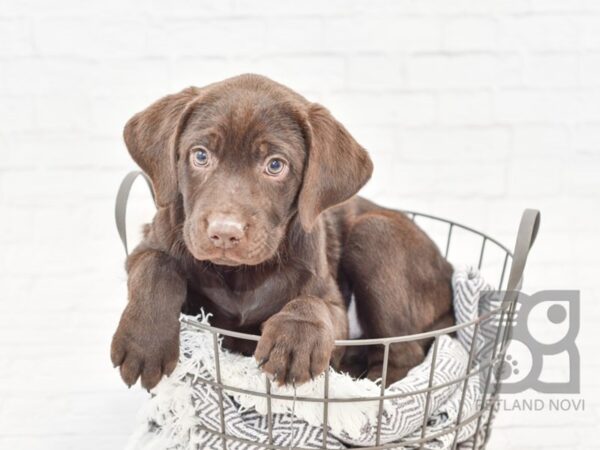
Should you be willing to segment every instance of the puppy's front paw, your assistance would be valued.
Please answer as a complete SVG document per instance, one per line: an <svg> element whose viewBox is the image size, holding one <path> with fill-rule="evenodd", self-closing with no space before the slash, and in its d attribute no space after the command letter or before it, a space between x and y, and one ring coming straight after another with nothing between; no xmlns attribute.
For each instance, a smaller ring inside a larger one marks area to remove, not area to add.
<svg viewBox="0 0 600 450"><path fill-rule="evenodd" d="M264 323L261 338L258 344L254 355L262 370L269 374L280 384L294 383L301 384L306 382L323 372L328 366L334 346L334 337L330 326L317 318L309 320L284 312L279 312Z"/></svg>
<svg viewBox="0 0 600 450"><path fill-rule="evenodd" d="M156 386L161 379L163 375L170 375L176 367L179 353L179 324L178 320L168 322L163 319L157 322L153 321L146 322L130 316L126 310L122 317L118 328L113 337L111 348L111 359L115 367L120 366L121 377L128 386L132 386L140 377L142 386L148 390Z"/></svg>

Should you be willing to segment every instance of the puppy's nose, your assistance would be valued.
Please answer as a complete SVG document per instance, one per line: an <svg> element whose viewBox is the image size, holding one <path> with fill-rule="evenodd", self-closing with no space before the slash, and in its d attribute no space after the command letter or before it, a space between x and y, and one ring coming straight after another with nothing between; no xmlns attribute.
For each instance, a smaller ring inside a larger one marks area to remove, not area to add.
<svg viewBox="0 0 600 450"><path fill-rule="evenodd" d="M238 245L243 239L245 237L246 225L234 217L226 215L215 215L209 219L207 230L208 237L214 246L219 248L228 249Z"/></svg>

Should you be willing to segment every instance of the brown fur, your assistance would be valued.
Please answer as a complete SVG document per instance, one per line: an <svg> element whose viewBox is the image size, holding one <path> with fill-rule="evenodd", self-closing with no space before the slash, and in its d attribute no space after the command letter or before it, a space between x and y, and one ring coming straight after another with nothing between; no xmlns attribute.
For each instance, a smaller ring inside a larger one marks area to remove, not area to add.
<svg viewBox="0 0 600 450"><path fill-rule="evenodd" d="M367 153L323 106L311 103L287 88L259 75L244 75L202 88L191 88L163 98L133 117L125 127L125 140L132 157L151 178L159 208L152 223L146 227L143 240L127 259L129 300L113 339L111 357L129 386L140 377L144 387L151 388L175 367L178 355L179 312L196 313L202 308L213 314L212 325L262 335L259 344L226 338L225 347L246 354L253 354L264 371L275 376L278 381L301 383L324 371L330 362L358 374L367 371L372 378L381 375L382 353L379 349L349 354L342 362L343 348L334 350L333 341L348 337L347 305L354 293L364 337L373 338L419 333L453 324L450 281L451 269L431 240L400 212L386 209L353 195L368 181L373 167ZM388 383L403 377L410 368L422 361L430 341L414 344L395 344L390 348ZM219 216L243 225L244 234L227 249L215 246L206 229ZM286 174L276 177L265 174L265 162L275 154L286 161ZM204 168L192 163L198 144L209 150L210 162Z"/></svg>

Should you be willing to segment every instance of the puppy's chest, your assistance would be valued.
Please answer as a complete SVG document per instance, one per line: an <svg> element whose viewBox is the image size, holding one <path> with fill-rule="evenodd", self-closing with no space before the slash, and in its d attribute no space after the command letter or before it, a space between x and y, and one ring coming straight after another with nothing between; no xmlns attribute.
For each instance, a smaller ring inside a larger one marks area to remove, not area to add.
<svg viewBox="0 0 600 450"><path fill-rule="evenodd" d="M193 277L189 282L188 303L193 307L202 307L205 311L213 314L213 324L217 326L244 328L260 324L277 312L290 300L295 296L295 288L283 277L262 277L258 274L246 273L205 273L198 277Z"/></svg>

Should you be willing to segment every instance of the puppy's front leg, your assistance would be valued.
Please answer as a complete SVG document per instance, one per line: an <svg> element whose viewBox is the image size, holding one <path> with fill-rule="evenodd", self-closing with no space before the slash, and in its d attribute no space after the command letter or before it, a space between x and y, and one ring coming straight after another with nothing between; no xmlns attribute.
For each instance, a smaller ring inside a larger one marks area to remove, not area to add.
<svg viewBox="0 0 600 450"><path fill-rule="evenodd" d="M261 338L255 352L255 357L264 371L273 376L274 380L281 384L293 383L301 384L315 377L327 369L334 349L334 339L345 338L348 331L347 317L341 299L327 300L313 296L304 296L295 299L286 304L279 313L272 316L263 324Z"/></svg>
<svg viewBox="0 0 600 450"><path fill-rule="evenodd" d="M126 384L132 386L140 376L143 388L151 389L159 382L163 374L169 375L174 369L177 363L179 352L179 315L186 295L187 285L176 262L168 255L162 252L140 247L129 256L127 263L129 300L112 341L111 358L114 365L119 366L121 375Z"/></svg>

